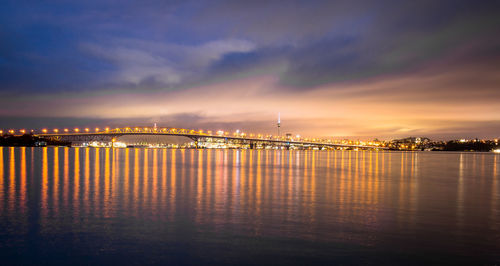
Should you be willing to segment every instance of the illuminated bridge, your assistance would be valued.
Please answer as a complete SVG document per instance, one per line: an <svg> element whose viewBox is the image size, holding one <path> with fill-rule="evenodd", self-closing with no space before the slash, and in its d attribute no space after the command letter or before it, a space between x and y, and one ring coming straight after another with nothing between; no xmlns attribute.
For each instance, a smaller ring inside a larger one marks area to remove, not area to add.
<svg viewBox="0 0 500 266"><path fill-rule="evenodd" d="M287 136L286 137L256 134L249 134L236 132L232 134L222 131L218 131L214 133L207 131L177 128L157 127L126 127L112 129L108 128L92 130L88 128L82 129L76 128L71 130L67 129L60 130L58 129L49 130L45 129L35 131L31 129L30 133L35 136L61 141L76 142L90 142L94 141L109 142L115 142L119 137L126 136L175 136L186 137L194 141L197 148L200 143L214 142L244 145L250 148L263 147L269 146L291 148L338 148L342 147L347 148L374 149L387 149L376 145L344 143L340 143L324 139L313 139ZM22 135L28 133L24 130L9 130L10 135Z"/></svg>

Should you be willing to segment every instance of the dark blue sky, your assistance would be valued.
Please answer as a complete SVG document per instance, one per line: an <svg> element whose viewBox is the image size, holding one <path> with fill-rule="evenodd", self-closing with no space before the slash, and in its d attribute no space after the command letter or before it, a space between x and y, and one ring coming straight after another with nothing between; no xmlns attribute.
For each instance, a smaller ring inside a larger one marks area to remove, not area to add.
<svg viewBox="0 0 500 266"><path fill-rule="evenodd" d="M440 137L498 137L500 128L500 74L500 1L80 1L3 1L0 16L0 128L21 127L50 127L161 123L166 126L216 128L272 131L273 117L281 111L288 130L310 135L395 137L406 135L426 135Z"/></svg>

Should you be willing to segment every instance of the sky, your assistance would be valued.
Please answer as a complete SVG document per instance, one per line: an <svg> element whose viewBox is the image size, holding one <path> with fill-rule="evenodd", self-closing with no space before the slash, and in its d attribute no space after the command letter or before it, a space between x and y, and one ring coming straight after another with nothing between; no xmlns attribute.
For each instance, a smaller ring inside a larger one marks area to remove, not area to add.
<svg viewBox="0 0 500 266"><path fill-rule="evenodd" d="M425 136L437 139L472 138L500 138L500 1L421 0L417 1L287 1L150 1L94 0L80 1L37 1L3 0L0 12L0 129L18 128L109 127L153 125L211 130L240 130L250 133L276 134L277 116L281 113L281 130L302 136L369 139L391 139L410 136Z"/></svg>

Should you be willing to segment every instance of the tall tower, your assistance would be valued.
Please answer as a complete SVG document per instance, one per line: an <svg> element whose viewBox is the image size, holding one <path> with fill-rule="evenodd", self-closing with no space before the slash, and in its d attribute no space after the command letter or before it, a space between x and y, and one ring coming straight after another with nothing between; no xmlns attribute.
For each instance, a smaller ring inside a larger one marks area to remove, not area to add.
<svg viewBox="0 0 500 266"><path fill-rule="evenodd" d="M280 137L280 113L278 113L278 120L277 125L278 133L278 137Z"/></svg>

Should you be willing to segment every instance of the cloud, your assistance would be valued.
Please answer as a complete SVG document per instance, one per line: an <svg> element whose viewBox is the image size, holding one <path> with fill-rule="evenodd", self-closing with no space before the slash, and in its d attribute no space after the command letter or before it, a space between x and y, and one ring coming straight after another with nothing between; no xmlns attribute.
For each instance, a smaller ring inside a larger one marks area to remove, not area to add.
<svg viewBox="0 0 500 266"><path fill-rule="evenodd" d="M249 52L254 49L254 45L248 41L233 39L216 40L193 46L164 43L130 39L120 39L111 41L106 45L99 45L91 43L85 43L80 46L82 50L101 60L105 61L113 67L109 72L110 77L108 82L115 83L115 86L160 87L170 88L178 85L197 74L201 74L206 66L228 54L233 53Z"/></svg>

